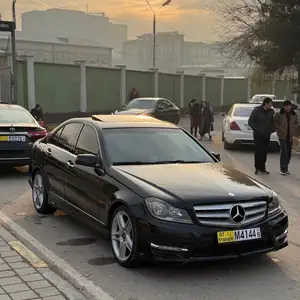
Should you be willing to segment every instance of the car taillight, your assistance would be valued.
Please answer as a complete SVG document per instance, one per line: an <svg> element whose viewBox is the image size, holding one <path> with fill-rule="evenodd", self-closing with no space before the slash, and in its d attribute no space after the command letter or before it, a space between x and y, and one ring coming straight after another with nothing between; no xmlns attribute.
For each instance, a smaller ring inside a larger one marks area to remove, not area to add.
<svg viewBox="0 0 300 300"><path fill-rule="evenodd" d="M230 130L235 131L240 131L241 130L237 123L235 121L231 121L230 124Z"/></svg>
<svg viewBox="0 0 300 300"><path fill-rule="evenodd" d="M28 135L32 138L37 139L43 138L43 137L47 136L47 130L43 129L42 130L30 131L28 131Z"/></svg>

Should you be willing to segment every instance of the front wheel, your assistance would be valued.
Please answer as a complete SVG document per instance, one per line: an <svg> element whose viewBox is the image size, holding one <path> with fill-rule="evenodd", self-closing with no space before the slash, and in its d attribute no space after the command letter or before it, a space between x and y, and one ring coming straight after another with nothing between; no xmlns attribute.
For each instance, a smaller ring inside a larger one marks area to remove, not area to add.
<svg viewBox="0 0 300 300"><path fill-rule="evenodd" d="M120 265L126 268L131 268L136 266L139 264L139 260L136 256L137 235L136 231L135 220L131 212L128 208L124 206L119 206L116 210L113 215L111 225L111 241L113 253L116 259Z"/></svg>
<svg viewBox="0 0 300 300"><path fill-rule="evenodd" d="M48 193L47 189L45 185L44 177L40 171L38 171L34 176L33 180L32 189L32 197L34 206L37 212L41 214L51 214L55 212L57 208L55 208L48 203Z"/></svg>

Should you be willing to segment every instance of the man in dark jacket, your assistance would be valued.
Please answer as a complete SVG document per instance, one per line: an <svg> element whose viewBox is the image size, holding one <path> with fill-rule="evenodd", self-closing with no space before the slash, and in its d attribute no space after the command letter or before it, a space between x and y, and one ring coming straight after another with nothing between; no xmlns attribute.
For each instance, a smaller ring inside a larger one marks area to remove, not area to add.
<svg viewBox="0 0 300 300"><path fill-rule="evenodd" d="M282 175L290 174L288 168L290 162L292 150L293 137L297 135L299 128L299 121L298 117L296 113L292 108L292 102L286 99L283 103L283 107L280 111L275 114L275 126L280 143L281 150L280 161L280 170Z"/></svg>
<svg viewBox="0 0 300 300"><path fill-rule="evenodd" d="M255 174L261 173L264 174L270 174L266 169L267 154L269 149L270 139L271 134L275 131L274 128L274 115L275 111L272 107L272 98L265 98L260 106L254 108L250 116L248 121L248 125L252 128L253 132L254 141L255 149L255 155L254 159L255 165Z"/></svg>
<svg viewBox="0 0 300 300"><path fill-rule="evenodd" d="M133 100L140 97L138 90L136 88L132 88L132 89L129 95L129 101Z"/></svg>
<svg viewBox="0 0 300 300"><path fill-rule="evenodd" d="M43 112L41 106L38 104L36 104L35 109L34 107L31 111L31 114L38 122L43 121Z"/></svg>
<svg viewBox="0 0 300 300"><path fill-rule="evenodd" d="M192 99L189 104L188 107L189 107L190 123L190 133L196 137L197 137L197 129L199 125L200 113L200 104L196 102L196 99Z"/></svg>

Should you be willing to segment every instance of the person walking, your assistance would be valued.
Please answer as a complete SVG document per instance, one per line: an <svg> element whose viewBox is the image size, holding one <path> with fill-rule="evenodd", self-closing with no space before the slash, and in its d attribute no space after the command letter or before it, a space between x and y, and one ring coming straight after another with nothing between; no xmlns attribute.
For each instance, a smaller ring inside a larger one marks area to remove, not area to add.
<svg viewBox="0 0 300 300"><path fill-rule="evenodd" d="M281 152L280 155L280 171L282 175L290 174L288 167L290 162L291 158L293 139L296 134L299 128L299 120L297 115L295 111L293 110L291 101L285 100L283 103L283 107L280 111L275 114L275 127L280 143Z"/></svg>
<svg viewBox="0 0 300 300"><path fill-rule="evenodd" d="M41 107L41 105L37 104L36 105L31 111L31 115L39 122L43 122L43 111Z"/></svg>
<svg viewBox="0 0 300 300"><path fill-rule="evenodd" d="M189 106L190 124L190 133L196 137L197 137L197 130L199 126L200 112L200 104L196 102L196 99L192 99L189 104L188 106Z"/></svg>
<svg viewBox="0 0 300 300"><path fill-rule="evenodd" d="M138 90L136 88L132 88L132 89L129 95L129 101L133 100L140 97Z"/></svg>
<svg viewBox="0 0 300 300"><path fill-rule="evenodd" d="M199 126L200 141L207 133L208 135L210 140L212 139L211 134L211 125L213 122L213 114L208 102L207 101L203 101L202 103L202 107L200 115L200 128Z"/></svg>
<svg viewBox="0 0 300 300"><path fill-rule="evenodd" d="M266 165L267 157L268 152L270 143L270 138L271 134L275 131L274 124L274 115L275 111L272 107L273 104L272 99L267 97L263 100L262 105L254 108L249 117L248 124L253 131L254 142L255 152L254 159L255 171L255 175L260 173L269 175L269 173L266 169Z"/></svg>

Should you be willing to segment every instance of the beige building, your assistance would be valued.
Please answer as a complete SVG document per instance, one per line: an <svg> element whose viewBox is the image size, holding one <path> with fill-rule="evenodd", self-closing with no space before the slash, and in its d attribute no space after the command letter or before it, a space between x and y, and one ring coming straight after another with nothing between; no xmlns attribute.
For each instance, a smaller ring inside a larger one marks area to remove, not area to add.
<svg viewBox="0 0 300 300"><path fill-rule="evenodd" d="M16 41L17 55L19 56L28 55L33 56L36 62L58 63L63 64L72 64L78 60L85 60L87 65L93 66L112 67L112 49L110 48L91 41L78 38L55 38L48 36L43 39L36 36L35 39L21 32L17 32L16 37ZM10 36L3 33L0 36L0 50L7 52L11 52Z"/></svg>

